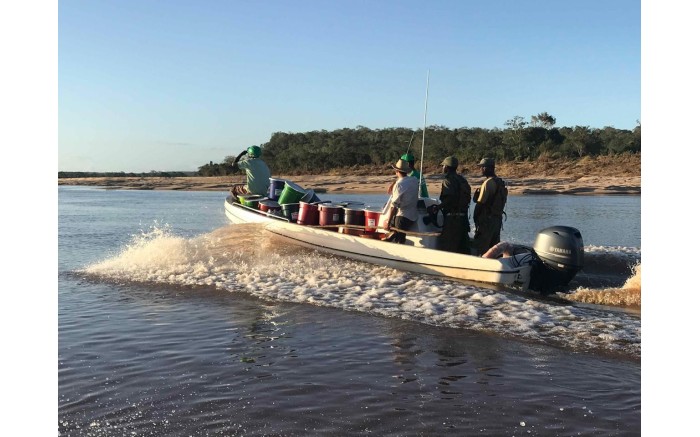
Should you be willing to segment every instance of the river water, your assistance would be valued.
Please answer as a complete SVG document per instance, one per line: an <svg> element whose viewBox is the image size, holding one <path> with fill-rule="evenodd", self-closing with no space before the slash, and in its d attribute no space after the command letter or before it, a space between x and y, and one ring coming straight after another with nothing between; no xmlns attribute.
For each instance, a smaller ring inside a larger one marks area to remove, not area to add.
<svg viewBox="0 0 700 437"><path fill-rule="evenodd" d="M502 240L531 245L538 230L554 225L571 225L582 231L587 265L571 285L571 293L544 299L538 295L408 273L335 257L282 243L256 225L231 225L224 216L224 192L135 191L63 186L58 188L58 434L86 436L147 435L277 435L292 436L319 435L639 435L641 428L641 341L640 290L641 260L640 197L633 196L511 196ZM382 205L387 196L329 195L322 199L363 201L369 205Z"/></svg>

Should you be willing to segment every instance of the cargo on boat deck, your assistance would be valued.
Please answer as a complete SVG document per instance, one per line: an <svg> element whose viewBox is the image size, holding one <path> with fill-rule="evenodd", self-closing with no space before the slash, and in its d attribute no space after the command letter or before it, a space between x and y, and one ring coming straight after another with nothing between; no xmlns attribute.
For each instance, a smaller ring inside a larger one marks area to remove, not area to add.
<svg viewBox="0 0 700 437"><path fill-rule="evenodd" d="M282 216L288 219L293 222L297 222L299 217L300 203L290 203L281 205L281 212Z"/></svg>
<svg viewBox="0 0 700 437"><path fill-rule="evenodd" d="M302 198L307 194L306 190L294 183L290 181L286 181L283 189L277 202L281 205L292 203L299 203Z"/></svg>
<svg viewBox="0 0 700 437"><path fill-rule="evenodd" d="M364 209L364 219L365 231L370 232L374 232L379 227L379 223L382 212L382 208L374 207L368 207Z"/></svg>
<svg viewBox="0 0 700 437"><path fill-rule="evenodd" d="M258 204L258 207L261 211L271 213L279 213L281 209L280 205L276 201L268 199L263 199L265 200L260 200Z"/></svg>
<svg viewBox="0 0 700 437"><path fill-rule="evenodd" d="M348 225L365 226L365 213L364 209L355 208L351 207L344 207L344 223Z"/></svg>
<svg viewBox="0 0 700 437"><path fill-rule="evenodd" d="M277 201L279 198L285 186L286 180L287 179L270 178L270 185L269 189L268 198L271 200Z"/></svg>
<svg viewBox="0 0 700 437"><path fill-rule="evenodd" d="M311 203L320 202L321 200L315 193L315 191L311 189L307 189L305 195L299 200L304 202Z"/></svg>
<svg viewBox="0 0 700 437"><path fill-rule="evenodd" d="M344 211L342 206L334 204L319 204L319 226L327 226L343 224L344 222Z"/></svg>
<svg viewBox="0 0 700 437"><path fill-rule="evenodd" d="M298 203L300 207L297 222L297 223L301 225L307 225L314 226L319 224L319 212L318 205L302 201Z"/></svg>
<svg viewBox="0 0 700 437"><path fill-rule="evenodd" d="M240 203L248 207L258 209L258 205L260 201L266 199L265 197L258 195L241 195L243 196L238 196Z"/></svg>

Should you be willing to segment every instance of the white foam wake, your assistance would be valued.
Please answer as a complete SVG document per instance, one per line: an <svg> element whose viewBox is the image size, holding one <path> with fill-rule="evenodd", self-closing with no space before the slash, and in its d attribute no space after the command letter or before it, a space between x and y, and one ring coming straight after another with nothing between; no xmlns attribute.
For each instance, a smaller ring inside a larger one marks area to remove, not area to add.
<svg viewBox="0 0 700 437"><path fill-rule="evenodd" d="M245 292L263 299L311 304L364 312L434 325L498 333L507 336L582 349L601 349L639 356L641 341L640 320L624 313L604 312L532 298L521 294L494 290L435 277L413 274L336 257L285 244L266 233L260 225L231 225L210 233L189 239L173 235L168 229L157 228L136 237L115 256L85 268L84 273L112 280L213 286L223 290Z"/></svg>

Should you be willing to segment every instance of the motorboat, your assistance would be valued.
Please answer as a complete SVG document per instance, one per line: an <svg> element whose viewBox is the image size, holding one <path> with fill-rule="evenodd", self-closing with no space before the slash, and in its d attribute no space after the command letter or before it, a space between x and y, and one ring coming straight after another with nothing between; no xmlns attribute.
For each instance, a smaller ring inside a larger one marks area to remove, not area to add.
<svg viewBox="0 0 700 437"><path fill-rule="evenodd" d="M316 197L300 202L301 210L297 215L283 214L283 209L268 209L264 211L230 194L225 200L225 212L232 224L259 223L264 225L265 230L293 244L360 261L389 267L404 271L537 291L546 294L562 290L583 266L583 243L581 235L577 229L566 226L555 226L541 230L537 235L533 247L522 246L505 243L482 256L450 252L437 249L437 242L440 231L441 213L437 212L440 200L428 198L418 198L419 218L412 229L406 231L407 236L405 244L398 244L384 240L387 234L382 225L382 213L378 222L374 220L379 212L375 209L365 207L364 223L349 221L350 213L359 209L350 203L321 201ZM319 220L304 218L305 206L318 208L321 212ZM324 223L323 210L330 211ZM345 219L340 217L347 212Z"/></svg>

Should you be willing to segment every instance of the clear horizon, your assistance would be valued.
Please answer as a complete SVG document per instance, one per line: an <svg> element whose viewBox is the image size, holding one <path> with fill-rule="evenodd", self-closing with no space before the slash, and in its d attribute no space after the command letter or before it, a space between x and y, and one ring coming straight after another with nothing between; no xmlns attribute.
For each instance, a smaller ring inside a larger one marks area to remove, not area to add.
<svg viewBox="0 0 700 437"><path fill-rule="evenodd" d="M193 171L209 161L219 162L253 144L265 144L274 132L300 132L349 128L423 128L427 75L430 71L427 126L503 128L506 121L520 115L528 122L531 116L546 111L557 119L557 126L582 126L633 129L641 116L641 4L637 1L537 2L501 1L486 3L467 1L442 1L429 4L415 1L259 2L225 1L157 3L125 0L96 2L68 1L58 4L58 167L60 171Z"/></svg>

